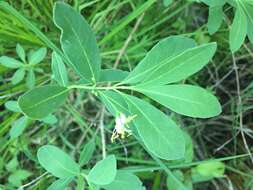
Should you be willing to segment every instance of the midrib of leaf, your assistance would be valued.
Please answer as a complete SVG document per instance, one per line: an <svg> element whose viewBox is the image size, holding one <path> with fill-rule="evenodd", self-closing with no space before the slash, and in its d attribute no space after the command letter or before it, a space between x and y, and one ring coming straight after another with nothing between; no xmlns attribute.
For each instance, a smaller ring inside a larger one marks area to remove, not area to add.
<svg viewBox="0 0 253 190"><path fill-rule="evenodd" d="M87 55L87 53L85 49L83 47L80 39L78 35L72 26L71 29L73 32L78 42L80 47L82 50L83 54L86 59L91 73L93 78L95 79L93 80L96 80L94 74L93 70L91 66L91 63ZM71 25L71 24L65 15L64 17L63 15L64 20L69 24L70 27ZM85 78L87 77L83 76L83 74L81 74L81 75ZM78 70L77 68L76 70Z"/></svg>
<svg viewBox="0 0 253 190"><path fill-rule="evenodd" d="M32 105L33 106L27 107L23 108L25 109L30 109L40 105L41 104L42 104L52 99L56 98L56 97L61 95L69 91L70 89L67 88L66 90L62 91L61 92L47 98L37 103Z"/></svg>
<svg viewBox="0 0 253 190"><path fill-rule="evenodd" d="M151 125L156 130L159 135L159 137L162 137L162 139L166 140L164 141L168 143L168 146L170 146L170 142L168 140L163 134L162 132L155 127L155 125L143 111L134 103L131 99L124 95L124 98L127 98L129 102L130 100L131 104L135 106L140 112L147 120ZM137 129L138 131L138 126Z"/></svg>
<svg viewBox="0 0 253 190"><path fill-rule="evenodd" d="M65 165L62 165L57 159L53 159L55 158L51 155L49 150L46 150L47 154L48 152L48 156L49 156L61 167L68 172L74 175L75 176L79 173L75 173L70 170L68 170L68 169L63 166Z"/></svg>
<svg viewBox="0 0 253 190"><path fill-rule="evenodd" d="M200 105L202 105L200 102L192 101L186 99L175 97L177 96L173 96L168 94L164 94L156 91L152 91L144 89L136 88L132 87L133 89L142 93L142 91L145 95L145 92L153 94L155 94L167 97L172 98L176 100L180 100L186 102L186 103L190 103Z"/></svg>
<svg viewBox="0 0 253 190"><path fill-rule="evenodd" d="M191 48L179 54L174 57L171 57L171 56L165 59L158 64L158 65L156 64L152 67L148 69L147 69L143 72L135 75L135 76L130 78L125 81L122 82L122 84L127 83L127 81L134 79L145 74L150 71L152 71L150 75L145 78L144 80L152 74L155 72L151 70L156 70L168 63L171 62L184 54L190 51L200 48L200 46L196 46L198 47ZM208 44L204 45L202 45L202 49L205 46L210 45ZM172 68L172 71L178 67L176 66L175 66L176 68ZM184 61L183 63L185 63ZM179 66L181 66L180 64ZM166 72L165 74L167 74Z"/></svg>

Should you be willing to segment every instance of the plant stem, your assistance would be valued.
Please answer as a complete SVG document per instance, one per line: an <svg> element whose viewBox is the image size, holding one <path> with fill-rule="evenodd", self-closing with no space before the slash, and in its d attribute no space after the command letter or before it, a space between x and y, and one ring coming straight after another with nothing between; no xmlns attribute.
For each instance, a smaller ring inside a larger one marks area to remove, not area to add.
<svg viewBox="0 0 253 190"><path fill-rule="evenodd" d="M104 160L106 157L106 141L104 129L104 122L103 124L104 116L105 108L103 105L101 111L100 116L99 125L101 137L102 149L102 156Z"/></svg>

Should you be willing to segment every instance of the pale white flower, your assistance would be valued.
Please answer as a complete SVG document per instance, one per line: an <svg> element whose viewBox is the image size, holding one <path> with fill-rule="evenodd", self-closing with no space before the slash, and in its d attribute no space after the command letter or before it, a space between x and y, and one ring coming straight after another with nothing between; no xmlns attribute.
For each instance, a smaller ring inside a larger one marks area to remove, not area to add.
<svg viewBox="0 0 253 190"><path fill-rule="evenodd" d="M119 116L116 117L115 122L115 127L113 131L112 138L111 136L111 140L113 143L115 139L119 137L121 138L125 138L126 134L128 136L132 134L132 131L130 130L128 125L127 124L133 120L136 116L136 115L128 117L127 117L122 113L120 113Z"/></svg>

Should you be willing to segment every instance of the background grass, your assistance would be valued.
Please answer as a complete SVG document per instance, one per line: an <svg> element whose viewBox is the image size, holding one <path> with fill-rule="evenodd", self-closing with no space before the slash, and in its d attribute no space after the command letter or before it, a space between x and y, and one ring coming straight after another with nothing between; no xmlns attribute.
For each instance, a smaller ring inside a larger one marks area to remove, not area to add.
<svg viewBox="0 0 253 190"><path fill-rule="evenodd" d="M172 35L184 35L195 39L199 44L211 41L218 41L218 49L212 62L200 72L183 82L195 84L205 87L216 94L222 104L223 111L221 115L215 118L202 120L184 117L171 113L168 109L161 108L165 113L169 114L191 135L194 146L194 162L182 165L168 162L168 166L172 168L182 168L185 173L201 161L215 158L223 160L226 165L225 177L194 185L195 189L218 189L253 190L253 183L252 160L247 156L240 156L252 151L253 123L253 45L246 41L243 46L236 54L232 55L229 49L228 40L228 25L233 17L233 12L231 7L225 7L227 18L221 29L213 36L208 35L206 26L207 20L207 7L202 4L181 0L176 1L167 8L163 6L162 1L148 0L75 0L73 1L66 1L80 11L90 24L96 34L103 60L102 68L111 68L116 66L123 70L131 70L144 56L149 49L158 41L165 37ZM24 82L14 86L9 82L14 70L0 66L0 185L4 189L13 189L9 178L15 170L24 169L30 172L29 177L23 181L23 185L27 185L26 189L43 190L53 181L53 177L48 174L39 166L36 160L36 151L41 145L48 144L56 145L75 157L79 156L80 150L87 141L95 136L96 142L96 151L89 165L93 166L96 161L101 159L102 151L101 136L97 126L105 124L106 154L116 153L120 168L129 167L134 171L139 171L138 174L148 189L157 190L167 189L166 184L166 176L142 148L133 137L111 143L110 138L114 124L114 120L97 99L90 95L81 91L75 91L70 95L66 104L56 114L58 121L55 125L47 125L40 122L31 122L22 136L15 140L10 140L9 133L12 123L21 115L5 110L4 103L9 100L16 100L18 96L27 90ZM18 42L24 47L26 51L46 46L35 33L28 29L24 23L20 22L20 18L3 10L0 10L0 55L6 55L17 58L15 47ZM43 1L37 0L7 0L10 4L37 27L51 40L59 46L59 32L52 22L52 11L54 0ZM37 86L50 80L50 61L51 50L49 50L46 59L38 66L44 69L44 73L38 75L36 79ZM71 78L76 78L71 71L70 71ZM104 112L102 118L100 112Z"/></svg>

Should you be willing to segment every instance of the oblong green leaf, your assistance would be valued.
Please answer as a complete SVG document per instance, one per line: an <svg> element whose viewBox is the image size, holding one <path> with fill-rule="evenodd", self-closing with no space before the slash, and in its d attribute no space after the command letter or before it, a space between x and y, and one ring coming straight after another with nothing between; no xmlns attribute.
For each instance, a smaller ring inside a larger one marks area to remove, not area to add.
<svg viewBox="0 0 253 190"><path fill-rule="evenodd" d="M24 114L31 118L36 119L42 119L44 118L54 111L63 104L67 96L68 89L64 87L56 86L52 86L48 86L38 87L31 90L26 93L19 98L18 101L19 106Z"/></svg>
<svg viewBox="0 0 253 190"><path fill-rule="evenodd" d="M11 79L12 84L15 85L22 81L24 79L25 73L25 69L23 68L21 68L17 70L14 74Z"/></svg>
<svg viewBox="0 0 253 190"><path fill-rule="evenodd" d="M4 66L8 68L18 68L24 66L22 65L24 64L19 61L13 58L5 56L1 56L0 59L0 63Z"/></svg>
<svg viewBox="0 0 253 190"><path fill-rule="evenodd" d="M152 74L147 76L142 83L159 85L157 84L164 84L176 82L185 79L200 70L210 61L214 54L217 46L216 43L209 43L207 44L201 45L197 47L193 48L187 50L181 54L160 65L152 71Z"/></svg>
<svg viewBox="0 0 253 190"><path fill-rule="evenodd" d="M184 79L190 76L203 68L210 60L213 56L215 52L217 47L216 43L210 43L202 45L195 47L193 47L194 44L191 39L175 37L170 40L168 39L162 42L166 44L162 46L158 43L147 55L141 62L129 75L122 83L137 83L159 85L176 82ZM171 52L167 50L170 48Z"/></svg>
<svg viewBox="0 0 253 190"><path fill-rule="evenodd" d="M76 11L70 6L64 3L59 2L55 4L54 11L54 21L56 25L62 32L61 37L61 45L64 52L68 59L70 60L71 64L70 66L83 78L91 82L98 81L99 77L100 69L101 59L95 37L90 27L84 18Z"/></svg>
<svg viewBox="0 0 253 190"><path fill-rule="evenodd" d="M64 152L60 149L54 146L50 145L46 145L39 148L39 149L37 153L38 160L41 166L49 172L53 174L55 176L59 178L70 178L78 175L80 171L80 169L77 163L70 157Z"/></svg>
<svg viewBox="0 0 253 190"><path fill-rule="evenodd" d="M123 82L126 83L137 83L143 81L147 75L150 75L158 66L168 62L170 59L178 55L186 50L195 46L195 41L191 39L181 36L172 36L167 38L166 38L157 43L147 54L145 57L134 69Z"/></svg>
<svg viewBox="0 0 253 190"><path fill-rule="evenodd" d="M59 85L62 86L66 86L64 87L68 86L68 78L67 71L65 65L62 60L60 56L57 53L53 52L52 57L52 61L51 66L53 75L53 79L58 82Z"/></svg>
<svg viewBox="0 0 253 190"><path fill-rule="evenodd" d="M167 107L173 111L186 116L201 118L207 118L216 116L221 113L221 106L217 98L210 93L204 89L196 86L189 85L185 85L175 85L153 86L136 86L135 89L153 99L159 103Z"/></svg>
<svg viewBox="0 0 253 190"><path fill-rule="evenodd" d="M16 112L21 112L21 110L19 106L18 107L18 102L16 101L7 101L5 104L5 108L11 111Z"/></svg>
<svg viewBox="0 0 253 190"><path fill-rule="evenodd" d="M93 139L91 140L86 144L84 145L83 149L80 154L79 162L79 166L80 164L81 166L87 164L91 158L95 150L95 146L96 146L94 141Z"/></svg>
<svg viewBox="0 0 253 190"><path fill-rule="evenodd" d="M174 160L183 158L185 153L185 144L184 135L180 128L168 117L162 112L150 104L140 99L133 96L125 95L124 96L129 105L129 109L132 115L137 115L133 121L137 131L142 140L144 144L148 149L151 152L156 156L163 159L170 160Z"/></svg>
<svg viewBox="0 0 253 190"><path fill-rule="evenodd" d="M36 83L35 78L35 74L33 70L34 69L29 69L26 79L26 84L29 89L32 89L35 85L35 81Z"/></svg>
<svg viewBox="0 0 253 190"><path fill-rule="evenodd" d="M208 32L211 34L215 34L213 33L217 32L221 25L223 20L223 8L224 7L220 6L209 7L208 24L207 22Z"/></svg>
<svg viewBox="0 0 253 190"><path fill-rule="evenodd" d="M47 49L45 48L41 48L33 52L31 52L30 56L28 58L29 64L33 64L32 65L40 63L45 57L47 52Z"/></svg>
<svg viewBox="0 0 253 190"><path fill-rule="evenodd" d="M10 135L11 139L17 138L18 137L22 134L26 127L28 122L28 118L24 116L22 116L22 117L16 120L13 124L10 130Z"/></svg>
<svg viewBox="0 0 253 190"><path fill-rule="evenodd" d="M247 18L244 12L240 6L237 6L236 12L235 15L231 28L229 35L229 38L230 48L233 53L239 49L243 43L245 39L247 32Z"/></svg>
<svg viewBox="0 0 253 190"><path fill-rule="evenodd" d="M116 177L114 181L111 183L105 186L103 186L104 189L109 190L145 190L145 188L142 184L142 183L137 176L129 172L125 171L117 171Z"/></svg>
<svg viewBox="0 0 253 190"><path fill-rule="evenodd" d="M20 59L25 63L26 62L25 55L25 51L21 45L19 44L17 44L16 47L16 51Z"/></svg>
<svg viewBox="0 0 253 190"><path fill-rule="evenodd" d="M116 159L114 155L109 155L111 156L108 156L104 159L96 163L96 164L91 170L88 175L88 181L97 185L106 185L111 183L115 178L117 170Z"/></svg>

